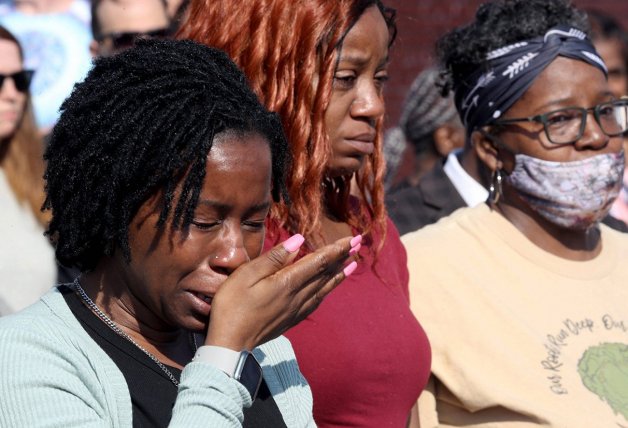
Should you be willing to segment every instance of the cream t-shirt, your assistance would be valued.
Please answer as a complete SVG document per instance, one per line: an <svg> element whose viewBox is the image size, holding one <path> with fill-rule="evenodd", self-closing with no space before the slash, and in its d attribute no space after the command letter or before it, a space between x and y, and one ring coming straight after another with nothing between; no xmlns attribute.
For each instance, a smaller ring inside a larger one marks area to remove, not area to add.
<svg viewBox="0 0 628 428"><path fill-rule="evenodd" d="M429 336L433 351L432 377L428 388L419 399L421 428L462 426L469 427L530 427L537 426L575 428L628 427L628 237L601 224L602 252L592 261L579 262L562 259L538 248L501 215L481 204L473 208L464 208L435 224L404 236L402 240L407 247L410 276L411 307Z"/></svg>
<svg viewBox="0 0 628 428"><path fill-rule="evenodd" d="M56 283L57 269L53 248L44 236L44 230L38 222L29 207L20 204L15 197L6 179L3 169L0 167L0 316L15 312L33 303Z"/></svg>

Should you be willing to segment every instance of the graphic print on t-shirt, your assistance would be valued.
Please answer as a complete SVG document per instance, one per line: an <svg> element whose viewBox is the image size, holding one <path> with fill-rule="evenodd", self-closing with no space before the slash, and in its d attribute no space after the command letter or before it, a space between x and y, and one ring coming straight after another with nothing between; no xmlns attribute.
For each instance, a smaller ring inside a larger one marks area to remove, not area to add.
<svg viewBox="0 0 628 428"><path fill-rule="evenodd" d="M628 345L620 343L604 343L587 349L578 364L578 371L585 386L609 405L616 414L621 414L628 421Z"/></svg>
<svg viewBox="0 0 628 428"><path fill-rule="evenodd" d="M585 399L587 394L592 394L591 398L595 397L596 406L602 405L613 412L616 426L623 428L628 428L628 344L621 341L628 340L628 321L608 314L596 317L565 318L559 328L547 335L543 344L545 351L541 365L546 374L548 388L554 394L565 397L575 395ZM602 407L597 411L606 412ZM587 388L582 390L581 385Z"/></svg>

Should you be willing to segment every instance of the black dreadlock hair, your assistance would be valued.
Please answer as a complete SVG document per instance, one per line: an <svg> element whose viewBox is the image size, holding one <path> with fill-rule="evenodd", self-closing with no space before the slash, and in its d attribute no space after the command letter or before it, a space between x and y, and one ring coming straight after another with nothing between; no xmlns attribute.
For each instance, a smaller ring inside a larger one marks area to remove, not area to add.
<svg viewBox="0 0 628 428"><path fill-rule="evenodd" d="M437 41L437 53L443 70L440 85L444 96L456 85L462 82L473 72L487 63L486 56L490 51L513 43L543 35L554 26L561 24L570 25L587 33L589 30L586 14L573 7L568 0L496 0L482 4L478 9L474 22L455 29Z"/></svg>
<svg viewBox="0 0 628 428"><path fill-rule="evenodd" d="M61 106L62 114L53 132L45 156L48 163L45 175L47 196L43 208L52 209L53 216L47 232L56 246L56 256L62 264L86 271L93 269L104 255L110 256L119 248L129 262L128 227L141 205L156 192L163 191L163 206L157 227L162 227L171 214L175 190L180 195L171 220L174 228L187 227L191 222L205 176L206 160L216 134L226 131L260 134L268 140L272 158L272 196L275 201L288 201L285 176L290 160L289 150L279 117L264 108L250 89L243 74L223 52L191 41L139 41L137 46L115 56L98 59L84 82L76 85L71 95Z"/></svg>

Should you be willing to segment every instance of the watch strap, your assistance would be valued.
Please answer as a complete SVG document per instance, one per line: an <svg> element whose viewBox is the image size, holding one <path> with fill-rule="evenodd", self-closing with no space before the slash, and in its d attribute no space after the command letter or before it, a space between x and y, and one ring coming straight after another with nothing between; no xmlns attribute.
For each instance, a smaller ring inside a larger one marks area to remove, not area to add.
<svg viewBox="0 0 628 428"><path fill-rule="evenodd" d="M192 361L197 362L205 362L219 369L225 373L230 377L238 381L248 390L253 401L255 400L259 391L263 378L262 369L252 352L246 351L237 352L227 348L217 346L205 345L198 348Z"/></svg>
<svg viewBox="0 0 628 428"><path fill-rule="evenodd" d="M192 361L199 362L205 362L210 364L224 372L230 377L235 377L236 371L241 354L241 352L218 346L205 345L198 348Z"/></svg>

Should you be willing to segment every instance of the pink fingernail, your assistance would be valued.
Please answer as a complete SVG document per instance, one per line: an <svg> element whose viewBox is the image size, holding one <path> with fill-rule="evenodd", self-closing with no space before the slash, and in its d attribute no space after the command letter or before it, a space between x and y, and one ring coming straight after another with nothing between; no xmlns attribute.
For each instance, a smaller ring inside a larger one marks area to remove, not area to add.
<svg viewBox="0 0 628 428"><path fill-rule="evenodd" d="M351 247L355 247L357 244L361 243L362 239L362 235L357 235L352 238L350 242Z"/></svg>
<svg viewBox="0 0 628 428"><path fill-rule="evenodd" d="M343 272L345 276L346 277L350 276L356 269L357 267L357 263L358 262L354 261L352 262L344 268Z"/></svg>
<svg viewBox="0 0 628 428"><path fill-rule="evenodd" d="M349 254L352 255L356 254L360 251L361 247L361 245L359 242L357 245L350 249Z"/></svg>
<svg viewBox="0 0 628 428"><path fill-rule="evenodd" d="M300 234L296 234L291 237L285 241L282 244L285 250L291 253L297 251L301 246L304 242L305 238Z"/></svg>

